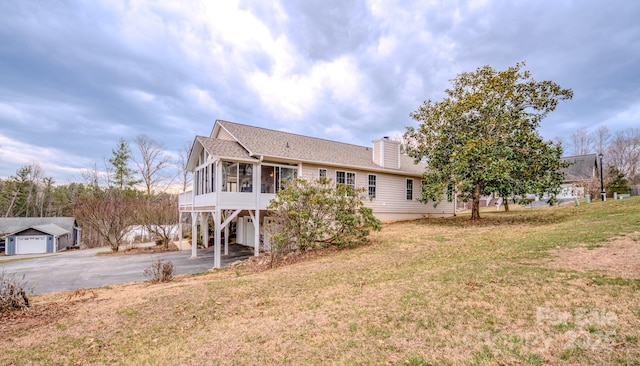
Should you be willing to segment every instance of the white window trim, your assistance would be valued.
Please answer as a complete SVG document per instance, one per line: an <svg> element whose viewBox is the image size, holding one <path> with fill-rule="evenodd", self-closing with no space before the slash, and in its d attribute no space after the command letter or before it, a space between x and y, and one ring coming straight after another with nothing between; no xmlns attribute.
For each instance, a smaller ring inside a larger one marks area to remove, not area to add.
<svg viewBox="0 0 640 366"><path fill-rule="evenodd" d="M377 175L373 174L368 174L367 177L367 194L370 199L375 199L377 196ZM375 183L373 186L374 190L374 194L372 197L369 189L372 187L370 183L370 177L374 177L375 179Z"/></svg>
<svg viewBox="0 0 640 366"><path fill-rule="evenodd" d="M406 178L405 183L405 199L408 201L413 201L414 197L414 190L415 188L413 182L414 184L414 179L412 178ZM409 192L408 185L409 182L411 182L411 198L409 198L407 197Z"/></svg>

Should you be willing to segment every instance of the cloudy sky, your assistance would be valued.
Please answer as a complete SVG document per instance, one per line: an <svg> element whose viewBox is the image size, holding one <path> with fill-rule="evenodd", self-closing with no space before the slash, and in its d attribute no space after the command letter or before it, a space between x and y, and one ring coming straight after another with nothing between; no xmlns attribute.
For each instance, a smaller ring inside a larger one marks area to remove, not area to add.
<svg viewBox="0 0 640 366"><path fill-rule="evenodd" d="M401 134L407 125L417 125L409 116L425 99L440 100L455 74L488 65L501 70L522 60L537 80L551 80L574 91L574 99L563 103L542 123L541 134L546 138L568 137L578 128L594 129L605 124L613 132L630 127L640 127L640 2L631 0L449 1L320 0L176 1L115 0L59 1L0 1L0 177L13 176L19 167L36 161L59 184L82 180L80 171L96 166L101 169L121 136L132 144L136 135L144 134L159 142L174 155L197 135L209 135L216 118L367 146L376 138Z"/></svg>

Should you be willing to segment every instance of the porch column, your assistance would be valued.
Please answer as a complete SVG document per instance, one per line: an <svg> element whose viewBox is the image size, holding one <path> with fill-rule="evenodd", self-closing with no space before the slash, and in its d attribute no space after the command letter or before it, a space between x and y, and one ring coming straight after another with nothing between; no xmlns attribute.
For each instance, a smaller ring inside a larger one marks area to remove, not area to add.
<svg viewBox="0 0 640 366"><path fill-rule="evenodd" d="M228 255L229 236L229 224L227 224L224 228L225 235L223 236L225 237L224 244L224 254L225 256Z"/></svg>
<svg viewBox="0 0 640 366"><path fill-rule="evenodd" d="M209 232L208 228L209 228L208 222L209 218L209 213L204 213L200 215L200 223L202 236L203 246L208 249L209 243Z"/></svg>
<svg viewBox="0 0 640 366"><path fill-rule="evenodd" d="M254 244L255 242L254 251L254 256L259 256L260 238L260 210L256 208L255 212L254 225L255 230L254 237L255 239Z"/></svg>
<svg viewBox="0 0 640 366"><path fill-rule="evenodd" d="M192 225L192 240L191 247L192 245L191 251L192 253L191 258L196 258L197 256L197 236L198 234L197 229L197 225L198 215L195 211L191 213Z"/></svg>
<svg viewBox="0 0 640 366"><path fill-rule="evenodd" d="M220 209L216 209L213 214L214 216L214 268L220 268L221 266L221 227L220 213Z"/></svg>

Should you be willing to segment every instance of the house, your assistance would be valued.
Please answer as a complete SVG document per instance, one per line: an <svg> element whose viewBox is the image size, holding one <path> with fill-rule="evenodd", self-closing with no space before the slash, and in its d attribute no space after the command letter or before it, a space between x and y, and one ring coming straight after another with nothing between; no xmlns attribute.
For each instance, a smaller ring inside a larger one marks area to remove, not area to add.
<svg viewBox="0 0 640 366"><path fill-rule="evenodd" d="M287 181L299 178L307 179L330 178L336 183L350 185L356 188L365 187L370 199L365 204L372 209L375 216L383 222L441 216L451 216L455 214L455 198L451 197L437 205L421 203L421 176L425 168L424 164L416 164L412 158L401 153L400 143L386 137L375 140L371 148L225 121L217 119L209 137L196 136L189 155L187 168L193 175L193 188L179 195L179 215L190 214L192 219L192 256L197 256L197 226L201 228L201 241L207 245L209 221L213 220L214 234L214 267L220 267L221 238L224 232L226 255L231 228L235 229L236 243L254 247L257 256L260 249L261 238L265 238L264 224L271 220L267 207L277 191L285 187Z"/></svg>
<svg viewBox="0 0 640 366"><path fill-rule="evenodd" d="M560 191L556 197L559 200L571 200L584 197L585 193L585 189L584 184L598 178L599 163L596 154L587 154L585 155L570 156L561 158L561 161L571 163L568 167L562 168L561 172L563 176L563 182Z"/></svg>
<svg viewBox="0 0 640 366"><path fill-rule="evenodd" d="M5 241L5 255L47 253L53 253L71 247L78 247L80 240L80 230L74 217L12 217L10 218L0 218L0 237Z"/></svg>

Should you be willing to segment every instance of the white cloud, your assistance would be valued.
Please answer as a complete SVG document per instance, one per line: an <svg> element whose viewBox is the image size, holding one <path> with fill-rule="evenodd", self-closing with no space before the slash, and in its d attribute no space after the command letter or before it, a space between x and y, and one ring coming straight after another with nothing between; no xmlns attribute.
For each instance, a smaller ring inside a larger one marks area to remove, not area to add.
<svg viewBox="0 0 640 366"><path fill-rule="evenodd" d="M63 149L50 148L15 140L0 134L0 161L10 161L15 167L14 171L20 167L35 162L37 162L44 171L45 176L51 176L59 183L67 183L66 178L70 176L80 177L84 167L88 167L92 165L92 159L87 157L80 157L74 154L69 153ZM4 178L12 173L8 172Z"/></svg>

